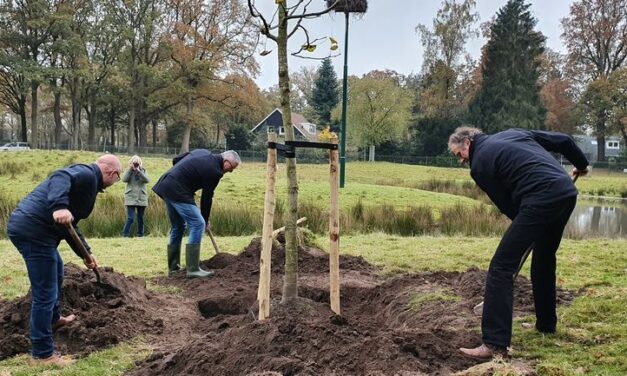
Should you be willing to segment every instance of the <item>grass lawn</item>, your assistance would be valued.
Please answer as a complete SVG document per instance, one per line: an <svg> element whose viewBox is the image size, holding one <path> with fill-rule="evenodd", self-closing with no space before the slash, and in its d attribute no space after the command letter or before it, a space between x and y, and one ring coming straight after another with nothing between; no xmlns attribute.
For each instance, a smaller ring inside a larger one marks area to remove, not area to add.
<svg viewBox="0 0 627 376"><path fill-rule="evenodd" d="M431 192L421 191L414 188L431 180L449 180L461 182L471 180L468 169L406 165L382 162L371 163L363 162L349 162L346 169L346 186L342 191L341 206L351 206L361 198L368 198L362 203L369 205L389 204L402 206L428 204L435 206L446 206L460 202L473 203L462 198L442 197ZM5 193L16 198L21 198L29 192L51 172L71 163L92 163L99 154L90 152L58 151L31 151L16 153L0 153L0 186ZM261 208L263 204L266 168L264 163L244 163L235 172L224 177L215 193L216 200L230 199L234 202ZM329 173L327 164L298 164L298 173L301 198L306 201L328 200L329 190L328 183ZM585 194L620 197L623 192L627 197L627 177L618 173L608 174L602 171L592 171L591 176L581 178L577 184L580 191ZM150 187L171 165L171 159L163 157L144 157L144 164L151 178ZM280 162L277 174L277 186L279 195L284 195L286 184L285 164ZM110 188L111 192L122 194L125 185L120 183ZM128 164L128 156L120 155L123 168Z"/></svg>
<svg viewBox="0 0 627 376"><path fill-rule="evenodd" d="M558 256L558 284L581 293L571 306L559 308L560 324L557 335L541 336L532 331L522 331L515 324L514 345L518 357L537 360L538 375L627 375L627 298L627 248L625 240L592 239L588 240L564 240ZM486 269L493 251L500 239L492 237L403 237L377 233L341 237L341 252L361 256L381 267L385 274L443 270L462 271L473 265ZM390 205L397 211L410 206L427 206L436 211L457 205L468 207L479 205L479 201L465 197L416 189L424 183L434 180L462 182L471 181L468 170L459 168L444 168L383 163L352 162L347 164L346 188L341 190L340 203L344 211L360 202L365 206ZM22 198L51 172L70 163L91 163L99 154L90 152L33 151L21 153L0 153L0 197L6 206ZM148 278L165 273L165 257L166 237L154 235L139 239L117 238L90 238L89 242L101 265L114 267L118 272ZM141 337L130 342L90 355L63 371L50 368L29 368L27 354L0 362L0 375L118 375L132 367L134 361L146 357L151 351ZM238 170L225 176L215 193L217 208L227 202L229 208L244 207L256 212L262 208L265 185L265 163L244 163ZM29 286L23 261L8 240L0 240L0 299L13 299L25 295ZM326 207L329 194L327 165L298 164L300 203L312 203ZM593 171L591 176L580 179L577 184L581 193L614 197L627 196L627 178L622 175ZM121 201L125 184L119 183L100 196L91 220L100 227L95 217L113 217L112 212L102 209L120 207L119 218L124 216ZM152 180L149 187L171 166L171 158L145 157L144 163ZM237 253L249 243L251 236L229 237L222 236L217 239L223 251ZM278 199L285 201L286 182L285 165L281 162L277 178ZM64 262L81 263L63 242L61 251ZM214 254L206 241L203 247L203 260ZM318 239L323 248L328 242L324 237ZM124 167L129 156L121 156ZM166 220L155 215L150 220ZM529 274L527 265L522 274ZM118 222L110 226L121 227Z"/></svg>
<svg viewBox="0 0 627 376"><path fill-rule="evenodd" d="M558 256L558 282L561 287L578 290L581 294L571 306L559 309L560 324L557 335L543 337L532 331L523 331L515 324L513 343L517 356L538 361L537 370L540 375L627 375L627 310L627 256L624 240L564 240ZM343 237L341 241L341 253L364 256L369 261L382 267L385 274L443 270L463 271L472 265L486 269L499 238L425 237L399 237L378 233ZM124 274L148 277L164 273L166 239L161 237L149 237L141 239L111 238L107 239L92 239L90 243L101 265L111 266ZM0 375L92 375L117 375L132 367L133 361L145 357L150 351L142 339L138 339L92 355L63 370L27 367L29 357L25 355L0 362ZM22 259L8 241L0 241L0 298L11 299L24 295L29 287ZM251 237L219 237L218 241L223 251L233 253L241 251L250 241ZM64 261L79 263L79 259L63 243L61 250ZM210 257L213 253L207 241L203 246L202 259ZM319 238L317 242L325 247L326 238ZM528 265L522 274L528 276Z"/></svg>

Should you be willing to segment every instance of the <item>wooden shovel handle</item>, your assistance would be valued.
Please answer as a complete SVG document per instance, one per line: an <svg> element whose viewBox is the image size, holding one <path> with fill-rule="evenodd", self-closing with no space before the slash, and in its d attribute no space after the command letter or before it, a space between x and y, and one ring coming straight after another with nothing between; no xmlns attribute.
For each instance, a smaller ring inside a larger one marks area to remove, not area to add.
<svg viewBox="0 0 627 376"><path fill-rule="evenodd" d="M85 246L75 230L74 226L70 223L71 224L66 224L66 227L75 244L80 252L83 259L91 263L93 262L93 258L91 254L87 250ZM97 282L101 282L98 270L96 266L93 270L97 278Z"/></svg>

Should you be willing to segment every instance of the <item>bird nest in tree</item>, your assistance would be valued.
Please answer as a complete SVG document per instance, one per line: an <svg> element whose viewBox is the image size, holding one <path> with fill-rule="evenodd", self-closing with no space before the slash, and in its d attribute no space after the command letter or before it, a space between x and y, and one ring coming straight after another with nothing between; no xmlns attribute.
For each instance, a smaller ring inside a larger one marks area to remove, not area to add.
<svg viewBox="0 0 627 376"><path fill-rule="evenodd" d="M367 10L368 4L367 0L326 0L327 4L327 7L332 7L337 1L337 3L333 8L334 12L355 13L365 13Z"/></svg>

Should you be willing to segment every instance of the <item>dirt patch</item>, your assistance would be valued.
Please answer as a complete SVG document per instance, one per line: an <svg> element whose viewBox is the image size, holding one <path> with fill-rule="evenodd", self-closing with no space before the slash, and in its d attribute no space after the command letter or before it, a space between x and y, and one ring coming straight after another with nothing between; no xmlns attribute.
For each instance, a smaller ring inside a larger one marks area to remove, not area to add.
<svg viewBox="0 0 627 376"><path fill-rule="evenodd" d="M202 263L203 267L215 270L215 277L208 280L186 280L183 273L172 278L159 278L158 283L173 284L181 288L185 296L196 299L199 310L205 318L196 324L196 332L203 334L175 351L157 351L129 374L137 376L195 374L221 375L226 374L258 375L265 374L297 375L346 374L391 375L396 374L415 375L428 374L445 375L474 366L479 362L460 356L457 347L479 345L480 337L477 331L481 319L472 313L472 308L482 300L486 271L471 269L463 273L453 272L424 273L386 278L380 276L378 269L361 258L342 256L340 261L342 288L342 317L334 315L327 304L329 298L328 255L317 249L305 246L299 248L299 300L291 305L280 304L284 255L283 245L274 245L272 253L271 295L273 299L271 318L263 322L257 321L256 297L259 272L260 240L255 238L239 256L220 254ZM524 278L518 278L515 295L516 315L533 314L530 282ZM563 304L573 299L570 292L558 291L558 301Z"/></svg>
<svg viewBox="0 0 627 376"><path fill-rule="evenodd" d="M230 374L253 375L351 375L356 374L379 375L446 375L475 366L478 362L461 356L457 347L478 345L480 318L472 314L472 308L482 300L486 271L471 269L465 272L440 272L382 277L377 268L358 257L340 256L342 316L335 315L329 308L328 254L307 245L299 248L299 299L291 304L280 304L283 265L285 252L282 243L272 248L271 319L258 322L256 302L261 244L257 237L239 255L219 254L201 263L203 267L216 271L214 278L188 280L183 271L171 277L154 278L156 283L181 288L181 295L156 294L147 291L143 279L124 276L108 268L101 271L105 285L97 285L91 272L70 264L66 266L62 308L64 314L76 313L80 320L55 333L57 349L66 354L83 355L142 334L155 349L153 355L139 363L129 374L140 376L194 374L221 375ZM29 351L28 328L30 296L10 302L0 302L0 359ZM515 301L516 315L533 314L530 281L520 277L516 283ZM559 304L572 301L572 294L558 290Z"/></svg>
<svg viewBox="0 0 627 376"><path fill-rule="evenodd" d="M63 285L61 309L64 315L74 313L78 319L70 325L59 329L55 333L56 349L66 354L84 355L145 333L159 333L163 331L164 322L157 314L158 305L154 295L146 290L145 281L139 278L127 277L108 268L101 268L102 284L97 284L93 273L70 263L65 266L65 276ZM30 351L29 326L31 305L30 291L27 296L10 302L0 302L0 359Z"/></svg>

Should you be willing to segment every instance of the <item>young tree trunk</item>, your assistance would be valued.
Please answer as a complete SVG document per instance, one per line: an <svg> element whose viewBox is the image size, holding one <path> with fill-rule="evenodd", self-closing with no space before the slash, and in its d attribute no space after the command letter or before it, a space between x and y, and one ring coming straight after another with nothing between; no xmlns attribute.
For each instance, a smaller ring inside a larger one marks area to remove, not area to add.
<svg viewBox="0 0 627 376"><path fill-rule="evenodd" d="M28 136L27 138L28 131L27 127L26 114L26 106L25 99L22 101L20 101L20 113L21 127L20 138L22 142L28 142Z"/></svg>
<svg viewBox="0 0 627 376"><path fill-rule="evenodd" d="M95 140L96 128L97 114L97 110L95 94L93 92L89 94L87 107L86 107L88 119L88 145L95 145L96 141Z"/></svg>
<svg viewBox="0 0 627 376"><path fill-rule="evenodd" d="M31 103L32 107L31 112L31 148L38 148L39 137L38 136L38 89L39 83L34 81L31 84Z"/></svg>
<svg viewBox="0 0 627 376"><path fill-rule="evenodd" d="M129 120L128 143L128 153L132 154L135 150L135 125L136 107L135 103L132 103L130 110L129 116Z"/></svg>
<svg viewBox="0 0 627 376"><path fill-rule="evenodd" d="M157 138L158 124L157 120L153 118L152 121L152 146L153 148L156 147L157 142Z"/></svg>
<svg viewBox="0 0 627 376"><path fill-rule="evenodd" d="M605 114L601 111L598 112L595 126L595 130L597 137L597 161L605 161L605 147L606 125L605 127L606 122L606 118Z"/></svg>
<svg viewBox="0 0 627 376"><path fill-rule="evenodd" d="M111 138L110 142L112 147L115 147L116 141L116 133L115 114L116 114L115 109L112 105L111 107L110 114L110 121L111 133L110 138Z"/></svg>
<svg viewBox="0 0 627 376"><path fill-rule="evenodd" d="M219 124L216 124L216 133L215 144L218 145L220 140L220 132L221 128Z"/></svg>
<svg viewBox="0 0 627 376"><path fill-rule="evenodd" d="M78 85L78 79L73 77L73 82L71 94L72 112L72 119L71 134L72 140L71 144L73 148L79 148L79 137L80 119L80 115L81 107L79 103L77 91Z"/></svg>
<svg viewBox="0 0 627 376"><path fill-rule="evenodd" d="M296 222L298 218L298 184L295 158L286 158L288 185L288 211L285 226L286 227L285 234L286 243L285 250L285 266L283 288L282 303L287 303L294 300L298 297L298 254L297 231ZM280 100L283 113L283 124L285 132L285 141L294 141L294 131L291 118L290 97L290 86L288 70L287 43L288 38L287 33L288 24L286 10L288 6L286 1L283 6L279 6L279 24L277 45L278 47L278 60Z"/></svg>
<svg viewBox="0 0 627 376"><path fill-rule="evenodd" d="M374 162L375 160L375 145L369 145L369 156L368 161L370 162Z"/></svg>
<svg viewBox="0 0 627 376"><path fill-rule="evenodd" d="M605 161L606 156L605 155L605 135L601 134L597 134L597 161Z"/></svg>
<svg viewBox="0 0 627 376"><path fill-rule="evenodd" d="M137 122L137 128L138 146L143 147L147 146L147 121L145 116L145 112L146 104L144 100L142 100L139 105L138 113L140 116Z"/></svg>
<svg viewBox="0 0 627 376"><path fill-rule="evenodd" d="M185 125L181 146L181 153L185 153L189 151L189 145L191 133L191 116L193 112L193 103L192 99L191 94L188 94L187 107L188 122Z"/></svg>
<svg viewBox="0 0 627 376"><path fill-rule="evenodd" d="M55 126L54 129L54 144L59 145L61 141L62 130L63 130L61 114L61 93L55 90L54 95L54 103L53 114ZM56 83L55 86L56 88Z"/></svg>

